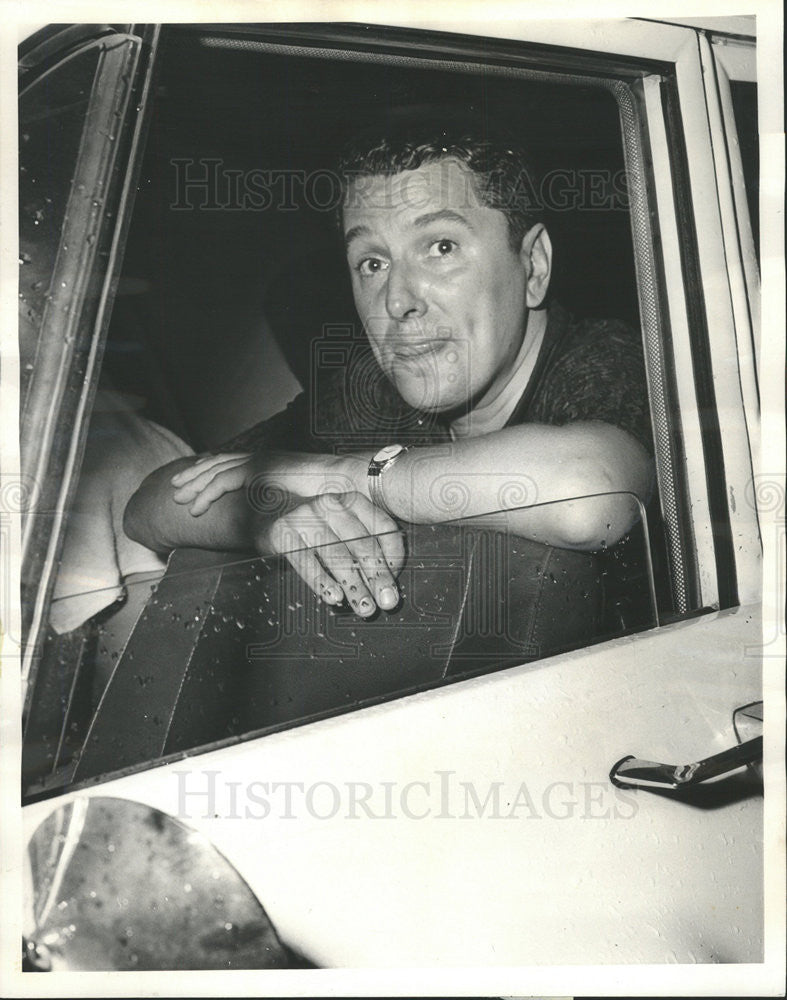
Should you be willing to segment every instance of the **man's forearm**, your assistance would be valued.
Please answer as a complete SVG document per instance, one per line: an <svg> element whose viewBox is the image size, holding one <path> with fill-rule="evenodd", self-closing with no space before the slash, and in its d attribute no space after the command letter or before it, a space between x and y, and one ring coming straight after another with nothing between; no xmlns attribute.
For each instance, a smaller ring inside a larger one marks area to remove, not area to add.
<svg viewBox="0 0 787 1000"><path fill-rule="evenodd" d="M592 549L615 543L629 529L638 515L638 505L631 495L646 501L652 489L652 462L642 446L628 433L605 423L579 422L558 427L532 424L509 428L480 437L423 448L411 449L383 473L383 489L387 507L399 519L414 523L432 523L508 510L508 515L495 519L517 534L563 548ZM345 467L354 473L356 489L366 491L366 464L368 455ZM573 500L603 494L597 499Z"/></svg>
<svg viewBox="0 0 787 1000"><path fill-rule="evenodd" d="M500 523L516 534L560 547L591 549L613 544L629 529L639 512L634 496L646 501L652 489L652 461L639 443L626 432L605 423L575 423L558 427L533 424L510 428L477 438L409 450L382 477L386 506L398 520L413 523L433 523L509 511L489 523ZM194 460L184 459L158 470L147 478L127 506L125 525L128 535L159 552L182 546L265 551L264 526L305 497L355 491L369 497L367 470L371 454L339 456L295 453L270 453L252 458L245 489L231 491L212 503L208 511L197 518L173 499L172 475Z"/></svg>
<svg viewBox="0 0 787 1000"><path fill-rule="evenodd" d="M280 452L259 454L250 458L244 488L230 491L212 501L206 511L198 516L191 513L187 504L174 502L176 488L171 481L174 475L194 464L194 458L180 459L156 470L145 479L126 506L124 528L129 537L156 551L167 552L179 547L196 547L214 549L254 550L264 555L267 550L265 528L305 499L327 493L346 493L354 489L347 460L329 455Z"/></svg>
<svg viewBox="0 0 787 1000"><path fill-rule="evenodd" d="M226 494L214 503L207 512L199 517L193 516L186 506L173 501L174 488L170 481L173 475L192 464L194 458L183 458L157 469L146 478L128 502L124 516L124 530L129 537L155 551L166 552L179 547L197 547L211 549L243 550L252 548L254 543L246 491L241 490Z"/></svg>

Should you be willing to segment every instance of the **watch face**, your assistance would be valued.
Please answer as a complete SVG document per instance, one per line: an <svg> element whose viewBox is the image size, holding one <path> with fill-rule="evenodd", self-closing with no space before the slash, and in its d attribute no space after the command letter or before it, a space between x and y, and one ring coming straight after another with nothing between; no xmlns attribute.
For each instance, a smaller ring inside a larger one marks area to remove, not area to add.
<svg viewBox="0 0 787 1000"><path fill-rule="evenodd" d="M400 454L403 449L403 446L399 444L392 444L382 448L374 457L374 461L383 463L388 461Z"/></svg>

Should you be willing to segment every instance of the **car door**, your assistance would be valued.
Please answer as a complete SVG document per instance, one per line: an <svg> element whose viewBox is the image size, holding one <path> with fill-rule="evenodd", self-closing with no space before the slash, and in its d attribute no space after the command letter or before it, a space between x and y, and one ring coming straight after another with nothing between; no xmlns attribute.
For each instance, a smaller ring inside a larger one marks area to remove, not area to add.
<svg viewBox="0 0 787 1000"><path fill-rule="evenodd" d="M486 24L482 42L457 36L418 35L404 25L299 29L279 27L263 45L305 45L316 59L342 46L398 59L469 58L468 48L496 53L496 67L520 59L525 72L571 73L584 84L601 78L618 100L626 147L640 312L648 362L661 503L674 609L646 631L280 732L209 747L64 793L57 806L92 796L133 799L187 822L214 842L262 900L281 936L318 965L415 967L619 963L761 963L764 955L762 790L751 772L692 797L620 789L609 782L610 767L627 753L653 761L694 761L734 744L733 711L760 698L759 618L761 542L752 482L758 430L756 402L757 274L718 38L692 28L632 21L588 24L532 22L512 30ZM47 799L25 808L29 835L54 809ZM65 491L78 446L71 440L63 460ZM57 550L49 532L43 568Z"/></svg>

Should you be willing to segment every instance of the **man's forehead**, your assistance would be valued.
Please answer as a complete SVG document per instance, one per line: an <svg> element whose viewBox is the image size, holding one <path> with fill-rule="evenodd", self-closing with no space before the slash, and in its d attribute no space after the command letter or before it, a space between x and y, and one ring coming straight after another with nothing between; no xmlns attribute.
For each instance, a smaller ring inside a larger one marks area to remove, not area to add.
<svg viewBox="0 0 787 1000"><path fill-rule="evenodd" d="M474 173L456 158L446 158L423 165L415 170L407 170L391 175L365 175L354 178L349 182L343 208L344 218L387 211L407 212L411 210L415 213L448 209L460 213L483 207Z"/></svg>

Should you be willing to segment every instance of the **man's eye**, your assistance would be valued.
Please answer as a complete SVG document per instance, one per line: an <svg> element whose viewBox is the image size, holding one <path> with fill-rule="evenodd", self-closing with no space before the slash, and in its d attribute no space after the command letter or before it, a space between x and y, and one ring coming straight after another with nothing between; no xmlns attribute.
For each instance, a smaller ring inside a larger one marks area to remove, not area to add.
<svg viewBox="0 0 787 1000"><path fill-rule="evenodd" d="M370 257L364 259L357 265L357 269L360 274L364 276L368 276L376 274L386 269L387 265L385 261L379 258Z"/></svg>
<svg viewBox="0 0 787 1000"><path fill-rule="evenodd" d="M458 245L453 240L447 239L440 239L431 244L428 251L428 256L437 258L447 256L454 252Z"/></svg>

